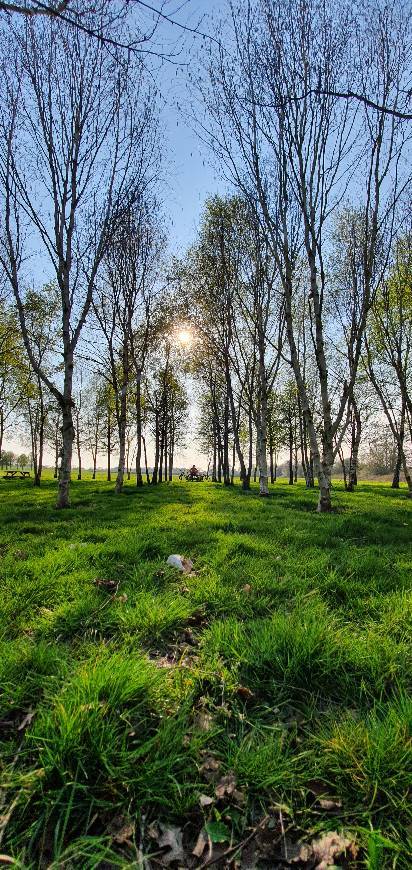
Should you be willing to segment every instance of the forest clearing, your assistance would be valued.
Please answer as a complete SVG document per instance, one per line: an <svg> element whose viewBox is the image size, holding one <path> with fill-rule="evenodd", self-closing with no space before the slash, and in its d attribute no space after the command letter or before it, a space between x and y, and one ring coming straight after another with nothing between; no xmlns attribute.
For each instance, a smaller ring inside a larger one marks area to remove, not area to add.
<svg viewBox="0 0 412 870"><path fill-rule="evenodd" d="M411 870L412 860L412 0L92 0L0 0L0 865L25 870Z"/></svg>
<svg viewBox="0 0 412 870"><path fill-rule="evenodd" d="M211 847L217 866L227 866L220 856L255 833L244 852L229 851L239 867L314 867L315 861L287 861L326 832L339 831L350 850L335 861L341 866L410 867L411 806L408 800L412 770L410 729L412 506L405 487L359 483L356 493L345 493L341 484L334 485L335 513L316 515L316 492L277 482L269 499L259 499L257 486L249 493L211 483L172 482L157 488L126 486L121 500L104 480L72 482L73 507L62 514L53 508L54 483L47 477L38 491L27 481L1 481L1 654L0 658L2 781L9 812L2 845L18 866L89 867L204 867ZM170 553L181 553L193 560L194 572L186 576L165 565ZM204 847L192 854L203 831Z"/></svg>

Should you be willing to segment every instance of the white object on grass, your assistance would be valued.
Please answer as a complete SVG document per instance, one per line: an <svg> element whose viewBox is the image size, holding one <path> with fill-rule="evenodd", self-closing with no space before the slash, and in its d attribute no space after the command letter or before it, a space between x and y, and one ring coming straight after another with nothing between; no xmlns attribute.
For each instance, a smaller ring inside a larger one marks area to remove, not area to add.
<svg viewBox="0 0 412 870"><path fill-rule="evenodd" d="M193 569L193 564L191 560L178 554L171 554L167 559L167 564L175 568L181 572L186 573L191 573Z"/></svg>

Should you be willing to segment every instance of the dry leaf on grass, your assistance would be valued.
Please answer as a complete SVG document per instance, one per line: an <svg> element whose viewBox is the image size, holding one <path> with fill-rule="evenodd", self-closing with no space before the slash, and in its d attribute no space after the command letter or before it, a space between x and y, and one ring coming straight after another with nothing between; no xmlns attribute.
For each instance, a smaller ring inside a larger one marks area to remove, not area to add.
<svg viewBox="0 0 412 870"><path fill-rule="evenodd" d="M214 720L212 715L210 713L200 710L196 715L194 723L196 728L204 732L210 731L212 729Z"/></svg>
<svg viewBox="0 0 412 870"><path fill-rule="evenodd" d="M194 848L192 852L193 855L198 858L201 858L208 843L208 838L203 828L198 837Z"/></svg>
<svg viewBox="0 0 412 870"><path fill-rule="evenodd" d="M217 772L221 769L221 762L212 755L205 750L204 753L204 760L200 768L200 772L203 773L205 778L208 783L216 779Z"/></svg>
<svg viewBox="0 0 412 870"><path fill-rule="evenodd" d="M182 861L185 857L182 841L182 830L177 827L167 827L160 824L161 835L157 841L160 848L168 848L169 851L162 856L162 863L167 867L174 861Z"/></svg>
<svg viewBox="0 0 412 870"><path fill-rule="evenodd" d="M339 809L342 807L342 802L340 799L324 798L326 799L319 799L319 804L321 808L329 811Z"/></svg>
<svg viewBox="0 0 412 870"><path fill-rule="evenodd" d="M215 793L218 798L222 798L232 795L236 788L236 777L232 772L227 775L222 777L215 789Z"/></svg>
<svg viewBox="0 0 412 870"><path fill-rule="evenodd" d="M252 589L251 585L248 583L242 587L242 591L246 594L250 594L250 593Z"/></svg>
<svg viewBox="0 0 412 870"><path fill-rule="evenodd" d="M232 771L228 775L222 777L215 789L216 798L223 799L231 798L238 803L242 804L246 802L246 798L242 791L237 789L237 783L235 775Z"/></svg>
<svg viewBox="0 0 412 870"><path fill-rule="evenodd" d="M339 858L343 856L349 856L355 860L358 852L358 848L355 843L337 832L330 832L322 837L318 840L313 840L311 844L301 846L298 857L292 859L292 862L299 861L314 862L316 870L326 870L335 864L335 858Z"/></svg>
<svg viewBox="0 0 412 870"><path fill-rule="evenodd" d="M115 816L108 827L108 832L114 841L119 844L128 844L133 836L135 831L135 823L123 816Z"/></svg>
<svg viewBox="0 0 412 870"><path fill-rule="evenodd" d="M199 802L201 807L206 807L212 805L214 802L214 798L204 794L199 795Z"/></svg>

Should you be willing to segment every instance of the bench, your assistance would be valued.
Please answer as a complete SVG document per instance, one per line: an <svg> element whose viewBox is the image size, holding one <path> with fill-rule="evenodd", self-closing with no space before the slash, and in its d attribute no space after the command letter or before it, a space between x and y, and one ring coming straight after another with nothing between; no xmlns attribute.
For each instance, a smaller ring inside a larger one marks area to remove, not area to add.
<svg viewBox="0 0 412 870"><path fill-rule="evenodd" d="M30 478L30 473L29 471L25 471L18 469L12 470L8 469L10 470L7 470L5 475L3 475L3 479L21 479Z"/></svg>

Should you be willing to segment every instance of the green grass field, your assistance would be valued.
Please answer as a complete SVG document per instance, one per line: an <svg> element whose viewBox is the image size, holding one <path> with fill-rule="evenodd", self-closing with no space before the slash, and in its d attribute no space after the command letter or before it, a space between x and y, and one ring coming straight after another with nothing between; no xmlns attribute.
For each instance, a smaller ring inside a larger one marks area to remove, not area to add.
<svg viewBox="0 0 412 870"><path fill-rule="evenodd" d="M333 516L315 514L317 493L276 483L270 500L213 484L174 483L138 491L130 483L119 498L105 481L72 482L72 509L54 511L55 483L47 478L39 492L28 481L0 482L1 563L0 640L1 851L19 867L165 867L159 832L183 828L183 847L190 853L203 826L221 852L244 840L266 815L272 844L257 866L287 867L296 841L309 842L326 831L341 831L360 848L338 866L381 868L412 866L411 749L412 509L404 488L395 492L385 485L361 484L352 496L336 484ZM184 577L164 563L171 552L191 557L196 574ZM255 866L238 855L237 868ZM207 860L207 849L202 858L191 857L195 867ZM142 854L155 853L150 863L142 863Z"/></svg>

